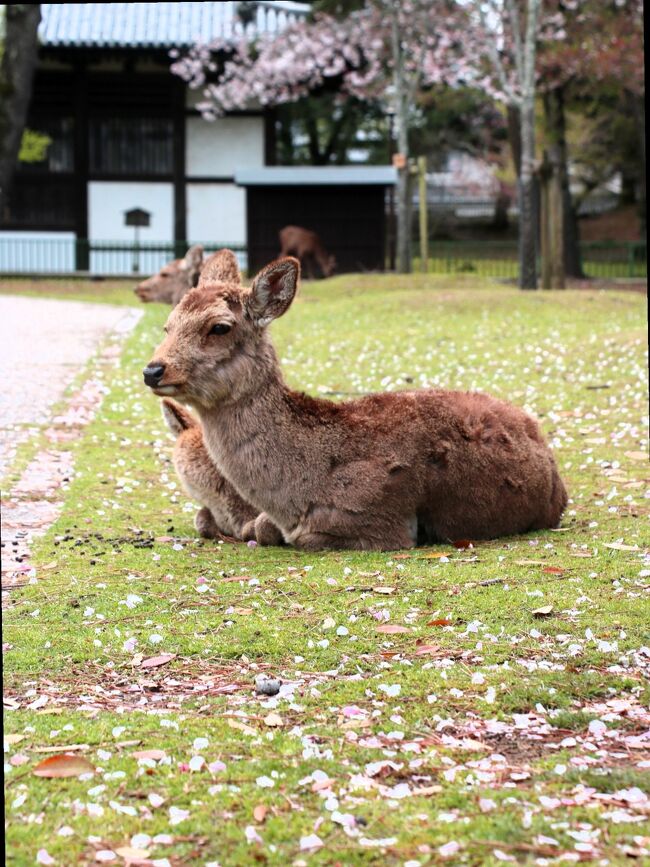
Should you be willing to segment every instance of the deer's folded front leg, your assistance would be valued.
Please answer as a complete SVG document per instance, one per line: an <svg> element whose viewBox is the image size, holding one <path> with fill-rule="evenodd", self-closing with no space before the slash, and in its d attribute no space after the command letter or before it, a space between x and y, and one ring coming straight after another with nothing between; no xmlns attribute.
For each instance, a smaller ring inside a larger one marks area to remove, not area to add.
<svg viewBox="0 0 650 867"><path fill-rule="evenodd" d="M285 541L281 530L274 524L266 513L263 512L258 515L256 519L247 522L242 529L242 538L246 541L255 541L259 544L265 546L276 546L283 545Z"/></svg>

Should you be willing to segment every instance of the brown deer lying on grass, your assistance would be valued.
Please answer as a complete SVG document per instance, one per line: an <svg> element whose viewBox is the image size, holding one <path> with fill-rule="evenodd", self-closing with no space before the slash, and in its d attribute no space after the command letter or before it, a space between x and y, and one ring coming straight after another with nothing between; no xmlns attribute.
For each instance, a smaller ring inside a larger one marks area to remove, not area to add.
<svg viewBox="0 0 650 867"><path fill-rule="evenodd" d="M189 290L197 285L202 268L222 254L221 250L203 260L203 246L195 245L189 248L183 259L176 259L163 266L158 273L141 282L134 290L135 294L144 302L150 302L171 303L174 307ZM229 278L239 283L239 270L236 258L232 256L233 261L228 260L228 266L232 269Z"/></svg>
<svg viewBox="0 0 650 867"><path fill-rule="evenodd" d="M202 506L195 516L195 526L199 535L205 538L216 538L227 536L246 541L255 540L267 545L283 543L282 534L269 522L259 521L256 534L255 520L259 512L241 498L234 488L219 472L206 451L200 424L190 412L173 400L163 398L162 405L163 417L176 440L172 460L185 492Z"/></svg>
<svg viewBox="0 0 650 867"><path fill-rule="evenodd" d="M342 548L389 550L429 543L491 538L557 526L568 499L552 454L534 420L518 408L483 394L430 390L378 394L343 403L315 399L287 388L266 327L286 312L295 295L299 273L299 261L287 257L270 264L257 275L250 289L223 279L219 268L204 268L197 289L190 291L168 317L165 338L144 371L144 381L159 396L175 396L194 407L200 418L207 452L219 471L260 514L255 523L272 522L286 541L302 549Z"/></svg>
<svg viewBox="0 0 650 867"><path fill-rule="evenodd" d="M318 235L314 232L298 226L285 226L279 233L281 248L279 257L295 256L307 270L310 280L314 277L313 265L316 261L320 267L324 277L330 277L336 269L336 260L334 256L327 253Z"/></svg>

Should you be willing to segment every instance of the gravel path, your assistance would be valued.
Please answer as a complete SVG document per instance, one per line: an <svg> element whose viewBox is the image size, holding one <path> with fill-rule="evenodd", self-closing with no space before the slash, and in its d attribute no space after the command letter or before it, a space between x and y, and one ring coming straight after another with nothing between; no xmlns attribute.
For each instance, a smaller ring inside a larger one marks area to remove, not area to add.
<svg viewBox="0 0 650 867"><path fill-rule="evenodd" d="M110 305L0 295L0 478L4 475L18 443L30 437L30 427L43 425L49 420L53 405L61 399L66 389L109 334L117 332L128 333L142 315L141 310Z"/></svg>

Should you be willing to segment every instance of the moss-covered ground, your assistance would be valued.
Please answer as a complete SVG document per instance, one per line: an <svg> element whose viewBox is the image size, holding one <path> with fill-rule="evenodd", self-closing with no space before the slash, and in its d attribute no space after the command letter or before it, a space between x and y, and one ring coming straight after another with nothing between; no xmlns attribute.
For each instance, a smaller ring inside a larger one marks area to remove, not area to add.
<svg viewBox="0 0 650 867"><path fill-rule="evenodd" d="M337 400L369 391L431 386L483 390L525 407L538 417L554 449L572 499L559 530L455 548L444 546L389 553L316 553L198 540L193 527L194 508L178 485L170 461L171 444L156 400L142 385L141 370L160 338L168 308L150 304L106 382L110 389L97 416L74 445L75 470L61 517L32 552L38 583L13 591L4 614L6 856L8 864L301 865L400 865L593 862L613 865L650 859L650 689L650 565L646 298L637 293L580 291L526 293L475 277L363 275L306 284L289 313L271 328L290 385ZM4 290L132 304L128 284L14 284ZM37 778L31 771L44 757L69 751L93 764L91 777ZM278 697L257 696L254 679L263 673L283 681Z"/></svg>

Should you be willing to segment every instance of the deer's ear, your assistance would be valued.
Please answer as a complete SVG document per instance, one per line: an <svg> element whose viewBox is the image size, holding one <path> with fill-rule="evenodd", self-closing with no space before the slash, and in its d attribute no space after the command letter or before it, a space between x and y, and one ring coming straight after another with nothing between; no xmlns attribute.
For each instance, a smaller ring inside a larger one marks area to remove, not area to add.
<svg viewBox="0 0 650 867"><path fill-rule="evenodd" d="M201 268L204 250L202 245L197 244L189 248L184 257L182 267L186 270L197 271Z"/></svg>
<svg viewBox="0 0 650 867"><path fill-rule="evenodd" d="M283 315L289 307L295 295L300 274L300 262L291 256L274 261L264 268L255 278L245 302L248 313L256 325L263 327L267 325L273 320Z"/></svg>

